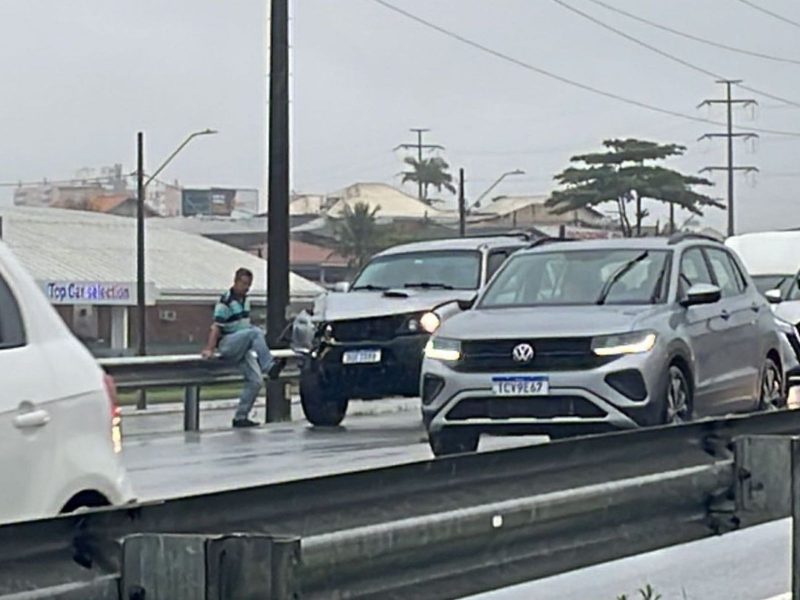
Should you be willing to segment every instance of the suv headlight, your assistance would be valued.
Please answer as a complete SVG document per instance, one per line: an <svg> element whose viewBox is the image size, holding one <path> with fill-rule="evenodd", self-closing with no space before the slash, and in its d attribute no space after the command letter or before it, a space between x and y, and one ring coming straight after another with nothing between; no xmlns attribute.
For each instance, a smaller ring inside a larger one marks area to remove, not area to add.
<svg viewBox="0 0 800 600"><path fill-rule="evenodd" d="M644 331L596 337L592 341L592 351L599 356L614 356L648 352L654 347L657 335L651 331Z"/></svg>
<svg viewBox="0 0 800 600"><path fill-rule="evenodd" d="M461 342L457 340L442 338L431 338L428 342L425 348L424 353L427 358L448 362L453 362L458 361L461 357Z"/></svg>

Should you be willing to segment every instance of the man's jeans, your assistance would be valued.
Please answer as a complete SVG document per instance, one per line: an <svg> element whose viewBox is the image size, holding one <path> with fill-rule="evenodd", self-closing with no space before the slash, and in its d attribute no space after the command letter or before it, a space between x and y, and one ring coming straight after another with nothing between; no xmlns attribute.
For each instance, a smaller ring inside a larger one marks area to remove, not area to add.
<svg viewBox="0 0 800 600"><path fill-rule="evenodd" d="M273 358L266 344L264 331L254 326L223 336L219 344L219 351L224 359L238 363L244 377L245 382L234 418L236 420L242 420L247 418L257 398L264 381L264 375L273 364Z"/></svg>

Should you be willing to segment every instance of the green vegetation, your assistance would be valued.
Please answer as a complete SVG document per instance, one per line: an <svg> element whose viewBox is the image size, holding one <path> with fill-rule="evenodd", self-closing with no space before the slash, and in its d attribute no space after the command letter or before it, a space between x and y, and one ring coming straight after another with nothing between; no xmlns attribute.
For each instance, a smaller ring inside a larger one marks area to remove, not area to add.
<svg viewBox="0 0 800 600"><path fill-rule="evenodd" d="M659 594L648 584L645 588L639 590L638 593L640 596L640 600L662 600L662 596ZM616 599L618 600L629 600L627 595L623 594Z"/></svg>

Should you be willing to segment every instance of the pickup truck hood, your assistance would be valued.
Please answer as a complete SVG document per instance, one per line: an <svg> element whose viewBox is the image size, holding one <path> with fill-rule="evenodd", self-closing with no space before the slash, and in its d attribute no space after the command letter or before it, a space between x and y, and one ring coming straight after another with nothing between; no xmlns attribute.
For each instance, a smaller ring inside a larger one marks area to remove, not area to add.
<svg viewBox="0 0 800 600"><path fill-rule="evenodd" d="M465 300L473 297L476 292L469 290L432 290L405 289L401 290L373 291L330 292L318 298L314 307L314 320L325 322L360 319L428 311L439 305L457 300Z"/></svg>

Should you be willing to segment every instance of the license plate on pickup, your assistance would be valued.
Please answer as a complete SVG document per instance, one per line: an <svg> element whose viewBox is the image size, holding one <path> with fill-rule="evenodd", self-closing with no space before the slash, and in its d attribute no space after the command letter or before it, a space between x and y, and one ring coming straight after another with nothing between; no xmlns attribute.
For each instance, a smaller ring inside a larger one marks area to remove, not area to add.
<svg viewBox="0 0 800 600"><path fill-rule="evenodd" d="M381 362L382 354L380 349L376 349L374 350L357 350L345 351L342 356L342 363L346 365L363 364L375 364Z"/></svg>
<svg viewBox="0 0 800 600"><path fill-rule="evenodd" d="M542 376L510 376L506 377L492 377L492 384L493 392L495 396L540 396L549 394L549 381L548 377Z"/></svg>

